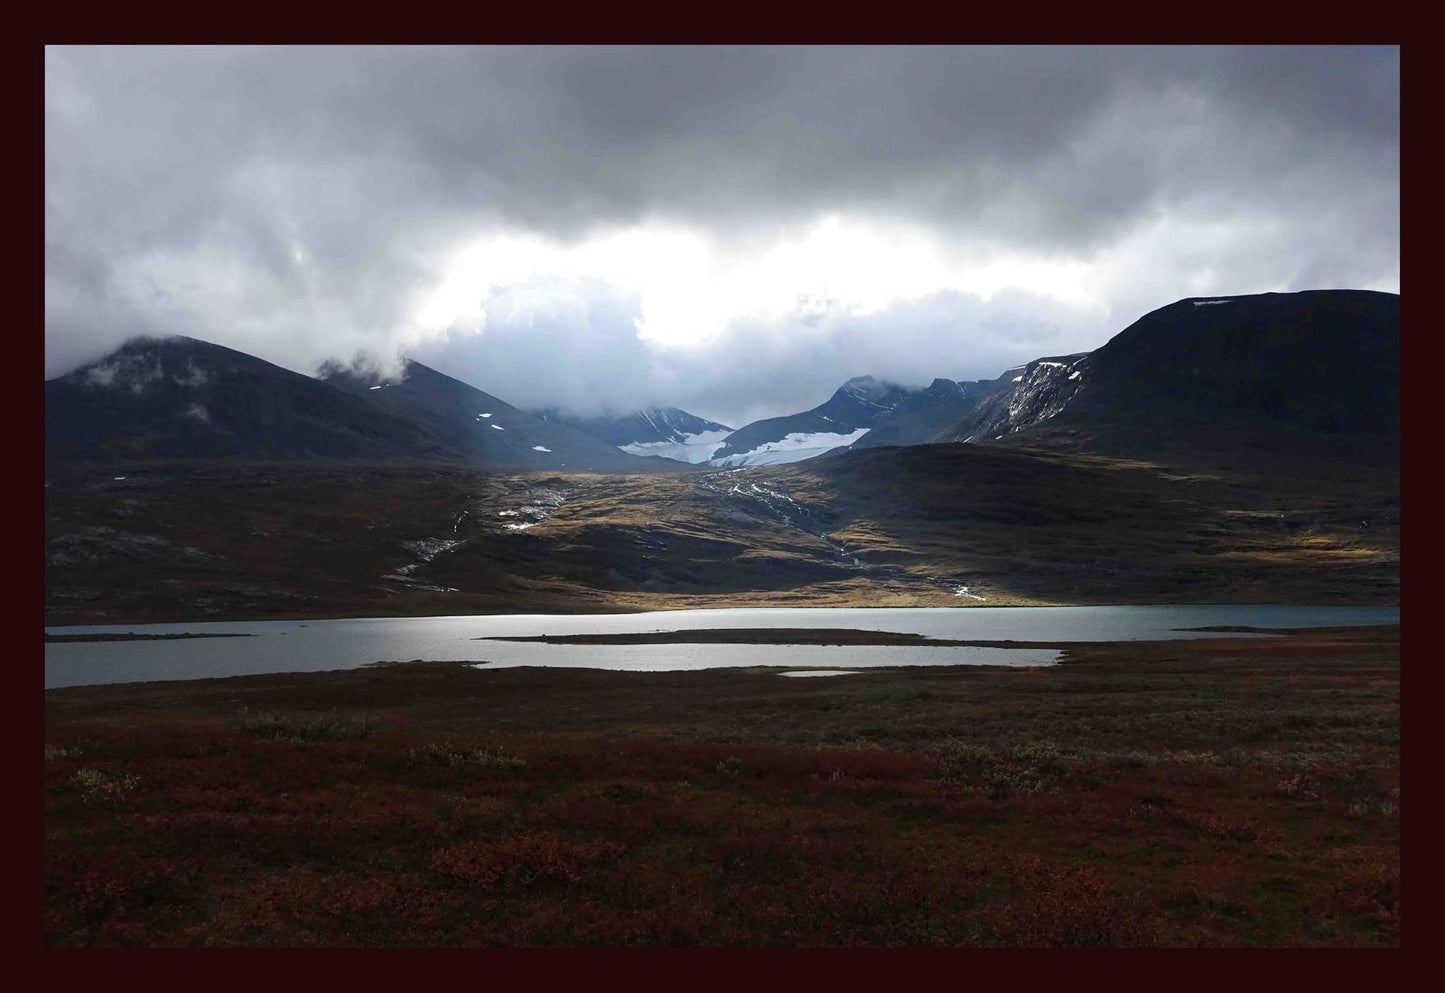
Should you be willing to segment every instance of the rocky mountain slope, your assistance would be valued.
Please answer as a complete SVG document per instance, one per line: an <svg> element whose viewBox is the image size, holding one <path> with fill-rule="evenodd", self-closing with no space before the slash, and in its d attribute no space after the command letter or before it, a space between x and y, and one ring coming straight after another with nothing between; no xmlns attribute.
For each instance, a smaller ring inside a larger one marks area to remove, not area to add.
<svg viewBox="0 0 1445 993"><path fill-rule="evenodd" d="M906 394L888 411L877 418L868 432L848 447L853 450L872 447L922 444L930 442L942 431L950 427L980 403L997 385L992 381L970 381L958 382L938 377L926 388Z"/></svg>

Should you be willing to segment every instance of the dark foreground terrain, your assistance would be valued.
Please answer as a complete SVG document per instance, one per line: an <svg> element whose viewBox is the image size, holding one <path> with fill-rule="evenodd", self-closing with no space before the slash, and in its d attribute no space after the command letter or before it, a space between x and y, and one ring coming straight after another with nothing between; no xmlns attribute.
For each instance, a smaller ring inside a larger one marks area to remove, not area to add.
<svg viewBox="0 0 1445 993"><path fill-rule="evenodd" d="M838 679L784 679L769 669L644 673L395 664L350 671L63 689L46 693L46 942L51 945L1290 945L1373 946L1399 943L1399 628L1299 632L1284 638L1071 646L1064 664L1046 669L882 669Z"/></svg>

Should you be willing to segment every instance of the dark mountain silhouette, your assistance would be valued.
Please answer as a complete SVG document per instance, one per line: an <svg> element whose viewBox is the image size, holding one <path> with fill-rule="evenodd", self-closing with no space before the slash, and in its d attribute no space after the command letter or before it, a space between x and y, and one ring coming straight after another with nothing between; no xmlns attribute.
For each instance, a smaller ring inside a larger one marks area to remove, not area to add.
<svg viewBox="0 0 1445 993"><path fill-rule="evenodd" d="M1328 290L1183 300L1147 314L1092 353L1039 360L1005 374L998 389L935 440L1057 445L1120 452L1186 447L1199 438L1275 439L1279 444L1328 445L1357 435L1363 444L1397 446L1399 426L1399 295L1368 291Z"/></svg>
<svg viewBox="0 0 1445 993"><path fill-rule="evenodd" d="M416 362L408 360L400 377L389 378L332 365L322 370L322 381L349 393L389 415L411 422L433 435L477 465L497 467L621 471L645 471L659 468L659 460L642 458L619 451L616 447L563 423L534 416L483 391Z"/></svg>
<svg viewBox="0 0 1445 993"><path fill-rule="evenodd" d="M993 381L960 382L939 378L926 388L906 395L891 409L877 418L868 433L849 446L853 450L871 447L922 444L930 442L943 430L951 426L976 406L996 386Z"/></svg>
<svg viewBox="0 0 1445 993"><path fill-rule="evenodd" d="M134 339L104 358L44 384L46 461L199 458L419 460L460 459L461 453L419 425L391 415L325 383L284 369L247 354L184 336Z"/></svg>
<svg viewBox="0 0 1445 993"><path fill-rule="evenodd" d="M733 432L734 428L695 415L675 407L653 407L623 415L613 416L579 417L565 414L553 409L537 412L549 420L564 423L619 447L631 444L665 442L680 443L690 436L716 431Z"/></svg>

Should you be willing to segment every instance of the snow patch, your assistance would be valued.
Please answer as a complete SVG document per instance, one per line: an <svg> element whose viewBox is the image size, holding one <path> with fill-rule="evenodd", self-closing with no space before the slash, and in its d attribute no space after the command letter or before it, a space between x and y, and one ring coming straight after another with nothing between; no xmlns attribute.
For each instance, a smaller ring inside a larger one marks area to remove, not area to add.
<svg viewBox="0 0 1445 993"><path fill-rule="evenodd" d="M871 428L862 428L848 434L819 432L815 433L790 433L780 440L765 443L750 451L710 460L709 464L722 467L736 467L780 464L805 460L836 448L849 445L866 435Z"/></svg>
<svg viewBox="0 0 1445 993"><path fill-rule="evenodd" d="M402 547L416 556L424 562L430 562L438 555L465 543L465 539L422 538L402 543Z"/></svg>
<svg viewBox="0 0 1445 993"><path fill-rule="evenodd" d="M493 423L490 427L495 430L504 431L505 429L499 425Z"/></svg>
<svg viewBox="0 0 1445 993"><path fill-rule="evenodd" d="M630 454L647 457L662 457L695 464L706 463L721 444L732 432L723 430L680 435L681 441L638 442L616 447Z"/></svg>
<svg viewBox="0 0 1445 993"><path fill-rule="evenodd" d="M526 490L523 497L529 501L517 510L503 510L498 512L498 517L509 518L522 518L518 523L505 523L501 526L507 531L523 531L535 526L548 518L565 502L569 491L541 488Z"/></svg>
<svg viewBox="0 0 1445 993"><path fill-rule="evenodd" d="M532 446L532 450L539 452L548 453L552 451L546 447L539 445L535 445L537 446Z"/></svg>
<svg viewBox="0 0 1445 993"><path fill-rule="evenodd" d="M1234 301L1228 300L1203 300L1193 301L1194 306L1199 306L1216 305L1232 303Z"/></svg>

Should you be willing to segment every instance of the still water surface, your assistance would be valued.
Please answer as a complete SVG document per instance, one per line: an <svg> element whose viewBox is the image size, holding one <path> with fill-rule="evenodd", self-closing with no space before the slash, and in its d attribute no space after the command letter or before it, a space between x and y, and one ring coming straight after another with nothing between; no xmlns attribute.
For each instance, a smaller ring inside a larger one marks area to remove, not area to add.
<svg viewBox="0 0 1445 993"><path fill-rule="evenodd" d="M239 633L253 637L124 642L52 643L45 646L45 687L354 668L377 660L487 661L488 667L554 666L653 671L749 666L856 668L927 665L1048 665L1058 658L1056 650L897 646L658 645L548 645L475 640L480 638L550 634L631 633L716 628L838 628L913 633L934 638L1057 642L1147 640L1230 636L1178 630L1209 625L1272 628L1398 624L1398 607L1170 605L1012 608L750 608L583 615L505 615L48 627L47 633Z"/></svg>

